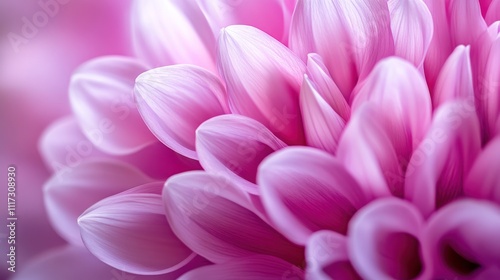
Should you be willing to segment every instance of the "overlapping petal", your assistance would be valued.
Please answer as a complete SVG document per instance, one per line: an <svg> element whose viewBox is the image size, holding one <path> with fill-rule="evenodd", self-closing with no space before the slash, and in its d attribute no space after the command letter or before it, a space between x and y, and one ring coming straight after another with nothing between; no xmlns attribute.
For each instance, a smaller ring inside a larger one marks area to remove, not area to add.
<svg viewBox="0 0 500 280"><path fill-rule="evenodd" d="M490 5L489 6L488 11L485 17L486 23L488 24L492 24L495 22L500 20L500 1L498 0L492 0Z"/></svg>

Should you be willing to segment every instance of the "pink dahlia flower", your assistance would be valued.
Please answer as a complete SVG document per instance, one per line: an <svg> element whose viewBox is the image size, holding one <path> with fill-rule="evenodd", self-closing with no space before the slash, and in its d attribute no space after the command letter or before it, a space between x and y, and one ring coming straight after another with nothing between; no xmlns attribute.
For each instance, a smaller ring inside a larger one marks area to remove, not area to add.
<svg viewBox="0 0 500 280"><path fill-rule="evenodd" d="M135 57L104 56L87 62L72 75L69 93L74 115L59 121L49 128L41 141L42 155L55 172L45 187L46 206L55 228L71 245L65 254L75 254L85 246L98 260L118 270L146 277L193 279L494 279L500 277L500 249L496 240L500 225L498 154L500 150L500 84L500 18L498 1L351 0L245 1L157 1L134 2L131 18Z"/></svg>

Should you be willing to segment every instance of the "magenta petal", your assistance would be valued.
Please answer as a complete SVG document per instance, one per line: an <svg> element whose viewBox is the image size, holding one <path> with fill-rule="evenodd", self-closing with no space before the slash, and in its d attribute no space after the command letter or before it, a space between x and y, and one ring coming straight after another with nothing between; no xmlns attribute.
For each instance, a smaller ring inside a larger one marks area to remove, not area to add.
<svg viewBox="0 0 500 280"><path fill-rule="evenodd" d="M264 160L259 168L258 177L258 183L260 187L262 200L269 216L275 226L289 239L298 244L304 245L313 232L323 229L327 229L342 233L346 232L348 223L353 214L366 203L366 198L360 187L338 160L326 152L308 147L289 147L273 154Z"/></svg>
<svg viewBox="0 0 500 280"><path fill-rule="evenodd" d="M500 204L500 174L497 169L500 165L500 157L498 156L500 153L500 137L497 137L490 141L475 161L469 174L464 184L464 193L468 196L478 198L489 199Z"/></svg>
<svg viewBox="0 0 500 280"><path fill-rule="evenodd" d="M288 144L302 144L304 140L298 98L300 87L305 69L304 63L282 44L267 34L253 27L237 25L222 29L219 37L218 60L219 71L226 82L230 108L233 113L244 115L253 118L262 123L275 134Z"/></svg>
<svg viewBox="0 0 500 280"><path fill-rule="evenodd" d="M95 59L83 64L72 77L69 91L71 105L75 115L79 122L85 135L95 145L106 152L114 154L128 154L141 149L155 142L154 136L148 131L137 110L132 91L135 79L140 73L145 71L146 67L134 59L125 57L109 56Z"/></svg>
<svg viewBox="0 0 500 280"><path fill-rule="evenodd" d="M488 9L488 11L485 18L487 24L492 24L495 22L500 20L500 0L491 0L491 3Z"/></svg>
<svg viewBox="0 0 500 280"><path fill-rule="evenodd" d="M82 237L85 245L97 258L111 266L130 273L149 275L163 274L177 270L187 264L195 255L173 233L165 216L165 212L160 192L162 187L162 183L153 183L149 185L138 186L134 189L107 198L95 204L85 211L78 219Z"/></svg>
<svg viewBox="0 0 500 280"><path fill-rule="evenodd" d="M219 79L208 71L198 67L189 65L174 65L153 69L142 74L136 79L135 92L139 109L145 122L158 139L175 151L189 158L197 159L195 148L195 131L201 123L210 118L226 112L225 90Z"/></svg>
<svg viewBox="0 0 500 280"><path fill-rule="evenodd" d="M247 257L257 254L264 254L279 257L293 264L300 265L303 258L303 249L287 240L279 233L258 216L248 205L244 193L227 179L203 172L187 172L172 177L167 180L162 194L167 212L167 217L175 233L187 246L200 255L215 263L223 263L239 257Z"/></svg>
<svg viewBox="0 0 500 280"><path fill-rule="evenodd" d="M306 248L306 253L307 267L306 274L308 279L329 280L329 279L350 280L356 280L361 279L350 263L347 248L347 237L332 231L324 230L314 233L309 239Z"/></svg>
<svg viewBox="0 0 500 280"><path fill-rule="evenodd" d="M153 67L159 67L173 64L186 63L200 66L215 73L215 39L211 31L210 25L205 18L196 1L172 0L168 1L158 0L152 0L150 1L134 1L132 8L132 36L134 49L137 56L147 62Z"/></svg>
<svg viewBox="0 0 500 280"><path fill-rule="evenodd" d="M301 269L281 259L275 257L263 255L256 255L243 258L234 259L225 263L206 266L193 270L181 276L178 280L197 280L201 279L208 280L232 279L245 280L256 280L254 279L265 280L290 279L299 280L304 279L304 273Z"/></svg>
<svg viewBox="0 0 500 280"><path fill-rule="evenodd" d="M424 226L424 221L418 210L411 204L405 201L394 198L387 198L377 200L361 209L353 218L349 226L348 252L352 263L363 279L431 279L426 245L422 242L421 237Z"/></svg>
<svg viewBox="0 0 500 280"><path fill-rule="evenodd" d="M471 278L475 275L480 275L482 272L487 273L488 268L498 267L500 260L500 243L497 242L500 229L500 209L497 205L483 201L476 201L468 199L451 203L434 214L428 222L425 232L425 236L428 242L428 246L432 251L432 259L434 266L434 276L437 278L448 278L452 279L456 277L462 279Z"/></svg>
<svg viewBox="0 0 500 280"><path fill-rule="evenodd" d="M481 7L479 1L470 1L448 0L448 7L450 28L450 32L453 45L469 45L475 42L480 35L488 28L481 12ZM467 17L467 21L462 20Z"/></svg>
<svg viewBox="0 0 500 280"><path fill-rule="evenodd" d="M286 144L271 133L264 125L250 118L238 115L222 115L211 119L203 123L196 131L196 146L200 162L204 169L209 172L224 176L235 182L249 192L254 194L258 194L258 189L255 184L258 165L267 156L277 150L286 147Z"/></svg>
<svg viewBox="0 0 500 280"><path fill-rule="evenodd" d="M463 182L481 149L480 129L474 106L463 101L444 103L435 113L432 124L425 138L413 154L406 173L405 190L405 197L414 203L422 212L427 217L437 208L463 195Z"/></svg>
<svg viewBox="0 0 500 280"><path fill-rule="evenodd" d="M54 174L44 187L44 196L46 208L50 219L55 230L71 244L82 245L77 219L88 207L102 199L142 184L154 181L130 165L116 161L106 160L97 161L95 160L81 162L81 163L73 167L69 167Z"/></svg>

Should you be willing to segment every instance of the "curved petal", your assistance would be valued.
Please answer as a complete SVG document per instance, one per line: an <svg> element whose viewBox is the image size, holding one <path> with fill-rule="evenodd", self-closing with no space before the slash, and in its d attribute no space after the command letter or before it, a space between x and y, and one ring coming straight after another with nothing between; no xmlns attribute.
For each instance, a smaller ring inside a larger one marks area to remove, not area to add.
<svg viewBox="0 0 500 280"><path fill-rule="evenodd" d="M132 273L148 275L165 274L181 268L194 258L195 254L188 248L174 235L166 218L161 195L162 183L152 183L137 187L131 190L103 199L89 208L78 218L82 239L89 251L102 261L115 268Z"/></svg>
<svg viewBox="0 0 500 280"><path fill-rule="evenodd" d="M491 2L490 7L489 5L488 11L485 18L487 24L489 25L494 23L495 22L500 20L500 0L490 0Z"/></svg>
<svg viewBox="0 0 500 280"><path fill-rule="evenodd" d="M449 0L448 7L451 38L453 45L469 45L475 42L478 38L487 28L487 26L481 12L481 7L479 1L471 1ZM462 20L467 17L467 21Z"/></svg>
<svg viewBox="0 0 500 280"><path fill-rule="evenodd" d="M325 150L333 154L336 152L339 139L343 131L347 121L339 115L327 102L318 91L311 80L305 75L300 94L300 103L307 145Z"/></svg>
<svg viewBox="0 0 500 280"><path fill-rule="evenodd" d="M422 232L424 228L424 220L416 208L408 202L394 198L386 198L377 200L360 210L353 218L349 226L348 252L352 263L354 267L364 279L431 279L431 272L427 248L422 239Z"/></svg>
<svg viewBox="0 0 500 280"><path fill-rule="evenodd" d="M397 155L388 133L387 128L383 126L377 107L371 102L367 102L358 109L354 113L345 130L340 140L337 152L338 157L364 190L369 199L390 195L403 196L403 192L404 174L397 157Z"/></svg>
<svg viewBox="0 0 500 280"><path fill-rule="evenodd" d="M315 232L308 241L306 248L306 253L307 267L306 274L308 279L328 280L333 279L341 279L362 280L350 263L347 248L347 237L338 233L326 230Z"/></svg>
<svg viewBox="0 0 500 280"><path fill-rule="evenodd" d="M500 166L500 159L498 156L500 153L500 137L497 137L490 141L475 161L468 176L467 177L464 183L464 193L468 196L478 198L489 199L500 204L500 174L498 171L498 166Z"/></svg>
<svg viewBox="0 0 500 280"><path fill-rule="evenodd" d="M134 91L137 99L139 111L147 125L160 141L177 152L189 158L197 159L195 148L195 131L200 124L211 117L223 114L227 111L225 103L225 91L223 85L216 76L201 68L189 65L174 65L153 69L142 74L137 78Z"/></svg>
<svg viewBox="0 0 500 280"><path fill-rule="evenodd" d="M405 197L416 205L425 216L429 216L434 210L463 195L463 182L481 149L481 141L479 123L475 111L475 107L463 101L445 103L435 113L432 124L425 138L412 156L406 173L405 190Z"/></svg>
<svg viewBox="0 0 500 280"><path fill-rule="evenodd" d="M258 216L245 202L245 194L230 181L225 178L202 172L188 172L171 177L165 184L163 195L168 219L174 232L187 246L200 255L215 263L223 263L239 257L247 257L257 254L263 254L278 257L293 264L300 265L303 259L303 249L287 240L279 233Z"/></svg>
<svg viewBox="0 0 500 280"><path fill-rule="evenodd" d="M325 64L344 96L348 96L358 81L364 79L380 59L394 54L394 43L390 27L390 17L386 0L366 1L362 0L348 1L298 0L292 21L289 47L305 61L308 53L315 52L324 58ZM333 41L338 47L331 47Z"/></svg>
<svg viewBox="0 0 500 280"><path fill-rule="evenodd" d="M173 0L165 1L161 0L141 1L137 0L133 3L131 15L132 21L132 35L133 45L136 55L153 67L157 67L182 63L192 64L200 66L215 73L215 38L212 33L210 26L195 0Z"/></svg>
<svg viewBox="0 0 500 280"><path fill-rule="evenodd" d="M265 159L259 167L258 176L258 183L260 187L263 203L272 222L286 237L297 244L304 245L313 232L323 229L328 229L344 234L347 230L347 224L354 213L366 203L366 198L360 187L338 160L328 153L310 147L290 147L277 152Z"/></svg>
<svg viewBox="0 0 500 280"><path fill-rule="evenodd" d="M262 280L291 279L299 280L304 279L304 272L297 267L281 259L275 257L262 255L256 255L243 258L238 258L225 263L206 266L193 270L181 276L178 280L196 280L200 279L211 280L228 279L251 280L257 279Z"/></svg>
<svg viewBox="0 0 500 280"><path fill-rule="evenodd" d="M395 50L395 54L410 61L418 68L422 65L432 38L434 29L432 16L429 10L423 0L389 0L388 3L391 19L391 27L394 38Z"/></svg>
<svg viewBox="0 0 500 280"><path fill-rule="evenodd" d="M113 154L128 154L141 149L155 141L154 136L148 131L137 110L132 91L135 79L141 73L146 71L146 67L136 60L131 58L112 56L107 56L91 60L82 65L72 76L69 89L70 101L73 111L86 137L98 148Z"/></svg>
<svg viewBox="0 0 500 280"><path fill-rule="evenodd" d="M434 276L437 278L467 278L479 274L490 268L497 267L500 262L500 244L497 242L500 229L500 209L497 205L482 201L476 201L468 199L451 203L434 214L430 219L425 230L425 237L428 241L428 246L431 250L431 255L434 266Z"/></svg>
<svg viewBox="0 0 500 280"><path fill-rule="evenodd" d="M435 109L440 105L448 101L458 99L466 100L470 102L474 102L474 92L472 68L471 69L470 46L460 46L457 47L444 64L436 83L436 87L433 93L433 104Z"/></svg>
<svg viewBox="0 0 500 280"><path fill-rule="evenodd" d="M206 171L220 175L226 176L250 193L257 194L259 190L255 184L258 166L265 157L277 150L286 147L286 144L276 137L264 125L250 118L238 115L222 115L211 119L203 123L196 131L196 147L199 157L200 163Z"/></svg>
<svg viewBox="0 0 500 280"><path fill-rule="evenodd" d="M406 61L399 58L389 58L380 62L374 69L355 97L352 106L352 110L356 111L358 107L367 101L370 101L377 105L377 109L383 117L383 125L388 133L390 138L393 142L399 160L403 161L408 161L412 152L424 137L431 119L432 109L430 97L427 85L423 77L413 65Z"/></svg>
<svg viewBox="0 0 500 280"><path fill-rule="evenodd" d="M109 160L90 160L84 161L76 166L61 170L53 175L46 183L44 187L44 197L46 209L49 217L55 230L65 239L71 244L82 245L81 239L77 222L77 218L89 207L100 200L139 185L154 181L141 172L128 164L116 161Z"/></svg>
<svg viewBox="0 0 500 280"><path fill-rule="evenodd" d="M300 144L304 142L298 98L303 75L305 71L305 64L287 48L270 36L254 27L237 25L224 28L219 36L218 63L219 70L227 85L229 104L232 112L253 118L262 123L288 144Z"/></svg>

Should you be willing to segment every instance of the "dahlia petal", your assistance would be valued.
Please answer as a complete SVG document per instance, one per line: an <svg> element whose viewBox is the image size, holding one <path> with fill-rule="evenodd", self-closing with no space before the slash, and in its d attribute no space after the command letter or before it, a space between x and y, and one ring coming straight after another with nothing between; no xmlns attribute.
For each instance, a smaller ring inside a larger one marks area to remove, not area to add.
<svg viewBox="0 0 500 280"><path fill-rule="evenodd" d="M315 232L308 241L306 248L306 253L307 267L306 274L308 279L328 280L331 279L349 279L356 280L361 279L350 263L347 248L347 237L338 233L326 230Z"/></svg>
<svg viewBox="0 0 500 280"><path fill-rule="evenodd" d="M200 255L215 263L221 263L229 261L235 258L246 257L257 254L264 254L278 257L293 264L300 264L304 249L287 240L263 220L244 203L245 197L239 188L232 184L230 180L203 172L188 172L171 177L166 181L163 195L168 219L174 232L187 246Z"/></svg>
<svg viewBox="0 0 500 280"><path fill-rule="evenodd" d="M476 115L474 106L464 101L444 103L435 113L432 124L426 137L411 157L406 174L405 189L405 197L416 205L422 212L426 216L430 215L434 209L439 208L445 204L463 195L463 182L481 149L481 141L479 123Z"/></svg>
<svg viewBox="0 0 500 280"><path fill-rule="evenodd" d="M450 204L436 212L430 219L427 224L425 231L425 237L428 243L428 248L431 249L431 255L434 266L434 274L435 278L473 278L474 275L487 275L487 270L494 267L498 268L500 261L500 247L498 241L498 233L500 230L500 209L497 205L483 201L479 201L465 199Z"/></svg>
<svg viewBox="0 0 500 280"><path fill-rule="evenodd" d="M485 16L492 1L493 0L479 0L480 5L481 7L482 15Z"/></svg>
<svg viewBox="0 0 500 280"><path fill-rule="evenodd" d="M96 161L92 160L82 162L76 166L61 170L53 175L46 183L44 187L44 198L47 211L49 217L55 230L66 240L71 244L78 245L82 245L77 219L87 208L100 200L139 185L154 181L135 168L127 164L116 161L109 160Z"/></svg>
<svg viewBox="0 0 500 280"><path fill-rule="evenodd" d="M490 0L491 2L490 7L489 5L488 11L485 18L487 24L489 25L494 23L495 22L500 20L500 0Z"/></svg>
<svg viewBox="0 0 500 280"><path fill-rule="evenodd" d="M394 198L383 198L375 201L361 209L353 218L349 226L348 252L353 266L363 279L431 279L430 270L427 262L429 257L426 246L422 242L421 237L424 226L424 220L416 208L408 202Z"/></svg>
<svg viewBox="0 0 500 280"><path fill-rule="evenodd" d="M312 81L305 75L300 95L300 102L305 134L307 143L310 146L325 150L333 154L335 153L337 148L339 139L346 124L345 119L340 116L327 102L316 89Z"/></svg>
<svg viewBox="0 0 500 280"><path fill-rule="evenodd" d="M338 157L357 181L370 199L378 197L391 195L402 196L403 190L404 174L397 157L396 152L386 129L382 124L377 108L373 103L369 102L361 106L353 115L345 129L341 138L337 151Z"/></svg>
<svg viewBox="0 0 500 280"><path fill-rule="evenodd" d="M258 194L258 188L255 184L258 166L265 157L277 150L286 147L286 144L276 137L265 126L258 122L245 116L237 115L222 115L204 122L196 131L196 149L198 153L200 162L203 167L206 171L225 176L232 180L249 192L254 194Z"/></svg>
<svg viewBox="0 0 500 280"><path fill-rule="evenodd" d="M140 73L145 71L146 67L134 59L125 57L108 56L94 59L82 65L72 77L69 90L71 106L75 115L79 122L86 137L97 147L109 153L116 154L128 154L141 149L150 144L155 142L154 136L148 131L137 110L132 91L135 79Z"/></svg>
<svg viewBox="0 0 500 280"><path fill-rule="evenodd" d="M263 203L272 222L288 239L300 245L304 245L313 232L323 229L327 229L342 233L346 233L348 223L353 214L366 203L366 198L360 187L338 160L331 155L323 151L308 147L290 147L277 152L265 159L259 167L258 178Z"/></svg>
<svg viewBox="0 0 500 280"><path fill-rule="evenodd" d="M181 276L178 280L195 280L202 279L209 280L230 279L249 280L260 279L265 280L288 279L295 279L297 280L304 279L304 274L302 270L295 266L281 259L275 257L263 255L256 255L243 258L235 259L225 263L206 266L193 270Z"/></svg>
<svg viewBox="0 0 500 280"><path fill-rule="evenodd" d="M443 66L436 83L436 87L433 93L433 104L435 109L440 105L448 101L456 99L462 99L474 102L474 92L472 71L470 57L470 47L458 46L450 56Z"/></svg>
<svg viewBox="0 0 500 280"><path fill-rule="evenodd" d="M432 109L430 97L426 82L422 76L414 66L406 61L399 58L389 58L380 62L374 69L355 97L352 106L353 112L366 101L370 101L377 105L377 109L383 115L383 124L392 140L398 156L401 160L408 160L412 152L423 138L427 130L431 119Z"/></svg>
<svg viewBox="0 0 500 280"><path fill-rule="evenodd" d="M391 27L394 38L395 50L395 54L413 63L419 69L423 62L432 38L434 29L433 25L432 16L429 10L423 0L389 0L388 4L391 17Z"/></svg>
<svg viewBox="0 0 500 280"><path fill-rule="evenodd" d="M173 0L169 1L157 0L150 1L134 1L132 8L132 37L135 54L144 61L148 62L151 67L157 67L175 64L192 64L197 65L215 73L215 40L209 24L195 1Z"/></svg>
<svg viewBox="0 0 500 280"><path fill-rule="evenodd" d="M262 123L280 138L289 144L302 144L304 140L298 98L303 75L305 71L305 65L290 50L270 36L254 27L237 25L224 28L219 37L218 60L219 71L226 82L227 86L229 103L232 113L240 114L253 118Z"/></svg>
<svg viewBox="0 0 500 280"><path fill-rule="evenodd" d="M468 196L478 198L489 199L500 204L500 175L498 171L498 166L500 166L500 159L498 156L500 153L500 137L497 137L490 141L475 161L468 176L464 183L464 193Z"/></svg>
<svg viewBox="0 0 500 280"><path fill-rule="evenodd" d="M449 13L450 29L451 39L454 45L469 45L475 42L478 38L487 28L486 23L481 13L481 7L479 1L471 1L449 0L448 9ZM467 21L463 20L467 17Z"/></svg>
<svg viewBox="0 0 500 280"><path fill-rule="evenodd" d="M189 158L197 159L195 148L195 131L200 124L211 117L223 114L227 111L225 103L225 94L224 87L216 76L201 68L189 65L174 65L153 69L142 74L137 78L134 91L137 99L139 111L148 126L161 142L175 151Z"/></svg>
<svg viewBox="0 0 500 280"><path fill-rule="evenodd" d="M106 264L121 270L132 273L150 275L165 274L181 268L194 258L195 254L178 239L172 231L166 218L161 195L162 183L152 183L153 185L142 185L130 191L118 194L104 199L87 209L78 219L83 242L89 251Z"/></svg>
<svg viewBox="0 0 500 280"><path fill-rule="evenodd" d="M349 96L358 80L363 80L373 68L377 61L394 53L394 43L390 27L390 19L387 1L367 1L361 0L345 1L299 0L293 15L289 45L305 62L307 53L315 52L322 56L335 82L345 96ZM338 47L331 47L332 42L336 43Z"/></svg>

